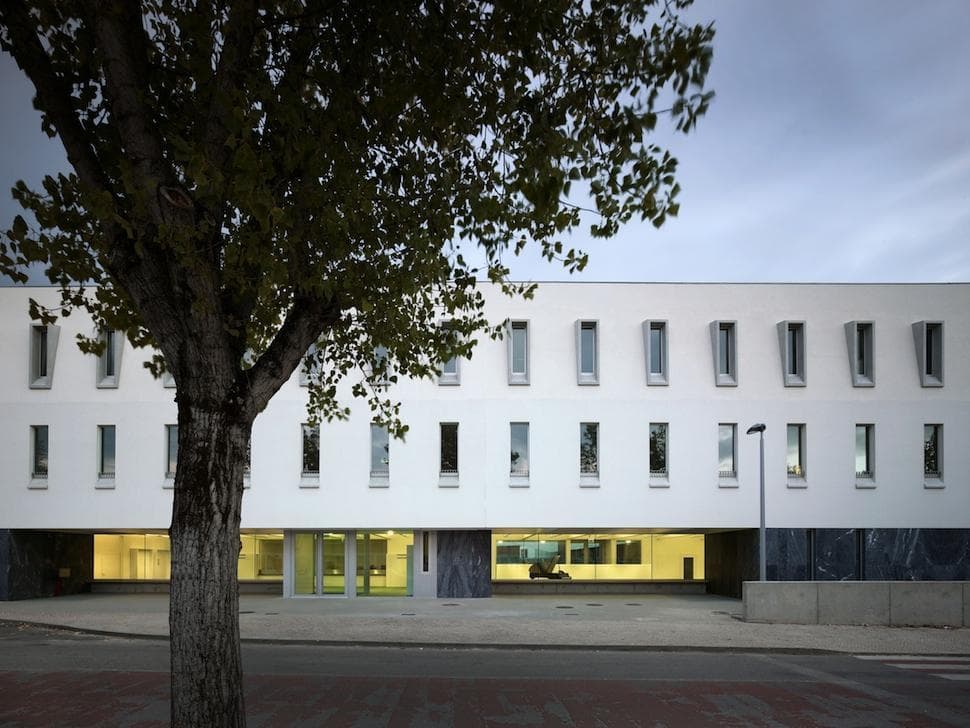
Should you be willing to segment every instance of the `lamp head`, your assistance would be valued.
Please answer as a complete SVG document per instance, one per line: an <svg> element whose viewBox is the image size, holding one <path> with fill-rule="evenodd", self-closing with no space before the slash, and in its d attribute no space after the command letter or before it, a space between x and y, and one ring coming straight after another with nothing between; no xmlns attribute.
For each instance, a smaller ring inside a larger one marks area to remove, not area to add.
<svg viewBox="0 0 970 728"><path fill-rule="evenodd" d="M766 425L762 423L758 423L748 428L746 434L763 433L766 429Z"/></svg>

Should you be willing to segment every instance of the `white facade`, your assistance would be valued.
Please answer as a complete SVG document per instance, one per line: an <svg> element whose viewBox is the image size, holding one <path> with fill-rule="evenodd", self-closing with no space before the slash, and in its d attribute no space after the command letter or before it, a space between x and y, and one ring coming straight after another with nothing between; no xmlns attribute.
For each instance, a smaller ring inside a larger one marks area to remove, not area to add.
<svg viewBox="0 0 970 728"><path fill-rule="evenodd" d="M410 429L406 442L391 441L388 487L371 487L369 413L363 401L353 401L350 421L321 425L319 482L301 477L301 423L305 422L306 391L295 374L257 419L253 431L250 485L243 500L242 528L264 530L321 529L583 529L700 531L758 526L758 440L743 433L754 422L766 423L766 518L769 528L970 528L970 285L632 284L545 283L532 301L505 298L496 290L487 291L490 320L528 320L529 384L509 384L508 340L482 338L471 359L461 361L458 386L406 381L392 389ZM74 336L95 334L91 322L78 313L58 322L56 361L49 388L30 388L32 325L27 313L29 297L56 304L56 290L41 288L0 288L0 408L0 529L115 531L165 530L169 525L172 491L166 476L166 425L177 422L173 393L142 366L148 355L125 344L116 388L97 387L98 362L77 349ZM922 386L913 323L943 322L943 386ZM873 322L873 387L853 386L846 322ZM804 322L804 386L785 386L778 323ZM666 321L668 385L648 385L642 323ZM713 323L735 321L736 386L716 386ZM598 384L578 384L577 321L597 321ZM458 485L439 476L439 423L459 423ZM599 423L599 479L579 478L579 429L582 422ZM529 476L526 484L509 475L511 422L529 422ZM648 462L649 425L669 423L668 478L650 478ZM737 423L737 478L723 480L718 474L718 423ZM805 424L805 478L791 480L786 473L786 424ZM924 478L923 429L926 424L943 424L942 478ZM874 425L874 478L855 478L855 425ZM116 426L116 478L98 481L98 425ZM31 478L31 426L49 427L48 478Z"/></svg>

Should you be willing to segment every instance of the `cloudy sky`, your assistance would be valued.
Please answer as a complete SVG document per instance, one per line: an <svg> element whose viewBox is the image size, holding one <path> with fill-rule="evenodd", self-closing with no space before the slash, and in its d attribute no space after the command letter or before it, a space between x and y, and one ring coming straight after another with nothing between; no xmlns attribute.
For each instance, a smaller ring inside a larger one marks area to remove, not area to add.
<svg viewBox="0 0 970 728"><path fill-rule="evenodd" d="M695 132L687 136L662 133L657 139L680 159L681 214L658 232L648 224L631 223L612 241L593 241L576 234L574 244L590 251L590 264L580 279L605 281L970 281L970 2L966 0L815 0L805 3L764 0L697 0L690 19L716 22L715 57L709 83L718 96ZM5 228L17 210L7 191L18 178L36 184L45 172L65 167L63 151L39 131L39 117L30 107L32 90L8 56L0 56L0 135L0 222ZM510 263L515 279L552 280L568 277L532 254Z"/></svg>

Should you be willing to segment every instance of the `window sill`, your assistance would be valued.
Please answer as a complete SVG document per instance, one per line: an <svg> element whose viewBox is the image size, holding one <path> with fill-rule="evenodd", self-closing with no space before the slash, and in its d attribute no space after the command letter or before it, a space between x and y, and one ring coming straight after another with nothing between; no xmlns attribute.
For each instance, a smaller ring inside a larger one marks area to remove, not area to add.
<svg viewBox="0 0 970 728"><path fill-rule="evenodd" d="M593 377L586 375L588 376L581 376L577 381L577 386L599 386L598 378Z"/></svg>
<svg viewBox="0 0 970 728"><path fill-rule="evenodd" d="M528 386L530 383L528 377L523 375L512 375L508 380L508 386Z"/></svg>
<svg viewBox="0 0 970 728"><path fill-rule="evenodd" d="M162 487L164 489L174 489L175 484L174 477L166 476L163 482Z"/></svg>
<svg viewBox="0 0 970 728"><path fill-rule="evenodd" d="M670 488L669 475L651 475L649 478L649 488Z"/></svg>
<svg viewBox="0 0 970 728"><path fill-rule="evenodd" d="M377 474L371 473L368 485L371 488L389 488L389 474Z"/></svg>
<svg viewBox="0 0 970 728"><path fill-rule="evenodd" d="M300 489L315 489L320 487L320 481L319 474L302 474L299 485Z"/></svg>
<svg viewBox="0 0 970 728"><path fill-rule="evenodd" d="M530 487L530 479L528 474L522 475L511 474L510 477L509 488L526 488Z"/></svg>
<svg viewBox="0 0 970 728"><path fill-rule="evenodd" d="M582 488L600 488L600 479L599 474L580 474L579 487Z"/></svg>
<svg viewBox="0 0 970 728"><path fill-rule="evenodd" d="M457 473L439 473L439 479L438 486L441 488L455 488L459 487L459 477Z"/></svg>
<svg viewBox="0 0 970 728"><path fill-rule="evenodd" d="M935 490L943 489L945 486L942 477L925 477L924 482L924 489Z"/></svg>
<svg viewBox="0 0 970 728"><path fill-rule="evenodd" d="M874 479L857 479L855 482L856 489L876 489L876 483Z"/></svg>
<svg viewBox="0 0 970 728"><path fill-rule="evenodd" d="M863 378L854 378L852 384L853 387L860 388L870 388L874 387L874 380L867 378Z"/></svg>
<svg viewBox="0 0 970 728"><path fill-rule="evenodd" d="M96 384L96 388L101 389L115 389L119 388L119 384L116 377L112 377L99 380Z"/></svg>
<svg viewBox="0 0 970 728"><path fill-rule="evenodd" d="M48 376L43 378L39 378L30 382L28 387L31 389L48 389L48 390L52 388L52 384Z"/></svg>
<svg viewBox="0 0 970 728"><path fill-rule="evenodd" d="M243 480L243 485L244 489L249 489L251 486L251 477L249 473L244 473Z"/></svg>
<svg viewBox="0 0 970 728"><path fill-rule="evenodd" d="M48 487L48 480L45 478L40 478L32 477L28 483L28 489L42 490L46 490Z"/></svg>
<svg viewBox="0 0 970 728"><path fill-rule="evenodd" d="M944 385L943 381L939 378L935 376L926 374L921 382L921 386L924 388L942 388Z"/></svg>
<svg viewBox="0 0 970 728"><path fill-rule="evenodd" d="M95 485L95 489L109 490L115 488L115 478L103 478L99 477L96 481Z"/></svg>
<svg viewBox="0 0 970 728"><path fill-rule="evenodd" d="M803 388L807 386L804 378L800 376L790 375L786 375L784 383L784 386L790 388L797 388L801 387Z"/></svg>
<svg viewBox="0 0 970 728"><path fill-rule="evenodd" d="M443 376L438 378L438 386L442 386L451 387L460 386L460 378L453 376Z"/></svg>
<svg viewBox="0 0 970 728"><path fill-rule="evenodd" d="M737 387L738 383L737 379L731 375L717 375L716 382L716 387Z"/></svg>
<svg viewBox="0 0 970 728"><path fill-rule="evenodd" d="M737 476L733 477L722 477L718 479L718 488L731 489L735 489L739 488L739 482Z"/></svg>
<svg viewBox="0 0 970 728"><path fill-rule="evenodd" d="M667 375L655 374L648 375L647 386L669 386Z"/></svg>
<svg viewBox="0 0 970 728"><path fill-rule="evenodd" d="M790 477L787 481L787 487L790 489L803 489L807 488L807 482L804 477L796 478Z"/></svg>

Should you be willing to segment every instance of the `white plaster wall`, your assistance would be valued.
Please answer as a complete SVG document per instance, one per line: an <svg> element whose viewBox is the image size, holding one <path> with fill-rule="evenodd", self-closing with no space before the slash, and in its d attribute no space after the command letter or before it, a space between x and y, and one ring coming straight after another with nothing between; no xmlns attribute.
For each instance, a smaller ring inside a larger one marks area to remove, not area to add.
<svg viewBox="0 0 970 728"><path fill-rule="evenodd" d="M510 317L530 320L530 386L508 386L506 341L482 340L471 359L462 362L460 387L440 387L432 382L403 382L395 388L411 430L405 443L391 441L390 488L369 488L369 412L357 400L349 422L322 425L320 487L300 488L300 423L305 421L306 392L293 376L254 424L251 485L244 498L244 528L533 528L708 529L758 525L758 442L743 432L754 422L766 422L767 521L770 527L970 527L970 285L622 284L543 283L532 302L508 299L492 289L487 292L492 321ZM168 527L172 492L164 489L165 424L176 422L173 394L141 367L147 353L125 349L118 390L95 389L95 359L76 350L75 333L93 331L79 313L63 320L52 390L28 389L29 296L55 302L52 289L0 288L0 444L0 528L150 529ZM911 324L922 319L945 321L945 387L920 388ZM875 388L852 388L843 324L854 319L875 321ZM785 319L806 321L808 387L784 388L776 324ZM715 319L737 320L739 387L715 387L709 325ZM641 323L645 319L668 320L670 386L646 386ZM600 386L576 385L575 320L599 320ZM669 489L647 487L648 423L670 422ZM922 476L922 424L944 423L944 489L925 489ZM579 422L600 422L600 486L581 489L578 474ZM737 422L739 434L738 488L717 487L717 423ZM856 489L854 473L854 424L875 423L876 488ZM530 422L530 487L509 488L509 422ZM438 486L438 422L459 422L459 488ZM786 423L803 421L807 427L806 488L789 489L785 469ZM117 474L114 490L95 490L97 424L117 426ZM50 426L50 473L46 490L29 490L29 425Z"/></svg>

